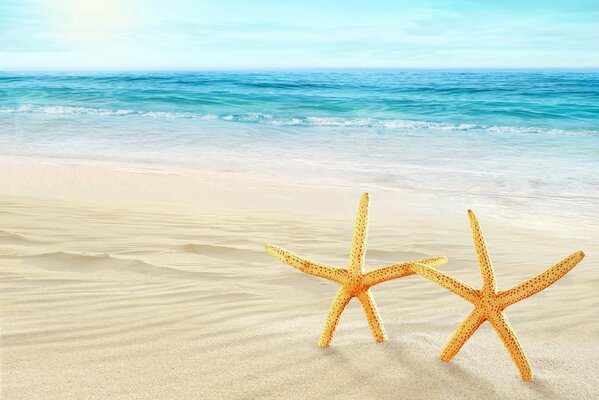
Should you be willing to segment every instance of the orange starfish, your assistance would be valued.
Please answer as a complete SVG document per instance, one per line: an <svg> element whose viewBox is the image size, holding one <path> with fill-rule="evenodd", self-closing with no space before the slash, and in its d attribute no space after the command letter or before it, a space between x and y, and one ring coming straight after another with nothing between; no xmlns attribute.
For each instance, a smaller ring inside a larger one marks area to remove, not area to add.
<svg viewBox="0 0 599 400"><path fill-rule="evenodd" d="M446 345L439 357L444 361L449 362L484 321L489 321L500 337L525 381L531 381L533 377L529 362L520 344L503 311L507 307L534 294L543 290L561 278L581 261L585 255L582 251L575 252L558 263L532 278L506 291L497 291L494 271L488 253L481 229L474 213L470 210L468 211L475 249L483 280L483 289L477 290L446 274L425 265L417 265L412 268L422 276L444 287L473 304L475 308L460 326Z"/></svg>
<svg viewBox="0 0 599 400"><path fill-rule="evenodd" d="M366 273L363 272L367 234L369 194L364 192L360 200L348 268L344 269L333 267L325 264L309 261L297 255L272 245L265 245L265 251L287 264L308 274L323 278L338 283L341 287L330 307L325 325L319 341L319 347L328 347L330 344L341 315L344 309L353 297L357 297L361 303L367 318L371 330L376 341L382 342L388 339L378 312L377 307L370 291L370 287L386 281L414 274L412 267L415 263L436 267L447 262L447 257L437 257L392 265Z"/></svg>

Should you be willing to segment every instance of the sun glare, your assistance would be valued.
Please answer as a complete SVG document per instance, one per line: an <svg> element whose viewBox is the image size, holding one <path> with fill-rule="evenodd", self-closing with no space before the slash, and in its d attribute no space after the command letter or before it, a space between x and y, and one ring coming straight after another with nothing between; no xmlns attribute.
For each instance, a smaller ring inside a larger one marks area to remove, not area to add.
<svg viewBox="0 0 599 400"><path fill-rule="evenodd" d="M52 19L62 27L70 31L73 40L100 41L113 37L114 35L128 26L131 20L130 7L130 2L114 0L55 0L51 2L51 14L56 17Z"/></svg>

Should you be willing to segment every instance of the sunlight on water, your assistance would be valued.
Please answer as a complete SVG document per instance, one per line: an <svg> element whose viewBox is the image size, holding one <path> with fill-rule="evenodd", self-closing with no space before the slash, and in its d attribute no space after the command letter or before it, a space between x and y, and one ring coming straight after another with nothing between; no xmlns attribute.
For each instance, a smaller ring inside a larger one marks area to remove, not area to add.
<svg viewBox="0 0 599 400"><path fill-rule="evenodd" d="M563 72L413 72L367 71L363 72L194 73L118 74L0 74L0 144L3 154L137 161L177 165L313 185L411 190L453 198L493 199L498 204L533 208L548 215L554 210L593 210L599 194L599 74Z"/></svg>

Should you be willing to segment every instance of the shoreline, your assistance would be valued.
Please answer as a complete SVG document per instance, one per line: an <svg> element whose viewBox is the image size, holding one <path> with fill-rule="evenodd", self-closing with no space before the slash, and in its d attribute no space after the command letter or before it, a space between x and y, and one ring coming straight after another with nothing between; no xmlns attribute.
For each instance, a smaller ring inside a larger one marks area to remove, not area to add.
<svg viewBox="0 0 599 400"><path fill-rule="evenodd" d="M586 241L599 235L599 226L581 223L598 216L587 204L595 202L593 198L542 198L502 199L495 196L473 195L458 197L444 191L424 191L407 188L395 188L354 184L333 186L314 185L309 181L299 181L293 177L259 174L249 171L242 173L204 169L163 163L133 162L55 157L0 155L0 196L53 200L65 200L84 205L136 207L154 208L166 211L176 208L187 211L248 212L271 214L276 216L291 215L307 218L343 219L348 215L353 215L353 203L364 190L371 192L379 209L386 215L397 215L398 219L392 221L438 222L451 225L461 222L467 209L472 209L486 216L492 224L550 232L558 236Z"/></svg>

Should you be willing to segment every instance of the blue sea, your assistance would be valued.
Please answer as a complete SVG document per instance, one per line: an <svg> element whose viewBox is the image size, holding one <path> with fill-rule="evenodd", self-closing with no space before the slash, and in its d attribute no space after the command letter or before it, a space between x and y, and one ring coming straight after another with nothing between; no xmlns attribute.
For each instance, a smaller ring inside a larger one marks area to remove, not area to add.
<svg viewBox="0 0 599 400"><path fill-rule="evenodd" d="M496 198L505 203L536 201L536 207L566 203L591 210L599 199L599 72L528 71L369 71L106 73L0 73L0 155L141 162L159 166L176 165L310 185L380 187L451 196L464 195Z"/></svg>

